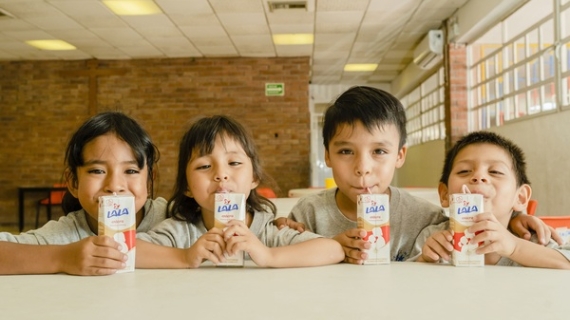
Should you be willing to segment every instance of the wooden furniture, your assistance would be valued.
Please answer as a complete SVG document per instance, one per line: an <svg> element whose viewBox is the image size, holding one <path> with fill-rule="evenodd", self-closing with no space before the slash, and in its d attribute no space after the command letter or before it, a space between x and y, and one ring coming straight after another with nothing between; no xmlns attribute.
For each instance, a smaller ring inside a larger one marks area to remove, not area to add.
<svg viewBox="0 0 570 320"><path fill-rule="evenodd" d="M18 227L20 232L23 231L25 221L24 220L24 207L25 195L28 193L42 193L45 197L47 194L48 198L51 191L64 191L68 189L65 187L43 186L19 186L18 189ZM51 207L47 207L48 215L51 216Z"/></svg>
<svg viewBox="0 0 570 320"><path fill-rule="evenodd" d="M2 276L0 296L2 319L67 319L98 320L102 318L117 319L176 319L183 315L190 319L433 319L439 320L450 319L474 320L487 319L569 319L568 290L570 283L570 271L515 267L460 267L422 263L401 262L388 265L374 265L360 266L345 264L308 268L272 269L258 268L248 261L246 268L218 268L206 265L194 270L146 270L138 269L134 272L101 277L82 277L62 275Z"/></svg>
<svg viewBox="0 0 570 320"><path fill-rule="evenodd" d="M66 188L62 191L54 190L50 191L48 197L38 201L36 207L36 215L35 228L39 228L39 220L40 208L45 205L46 211L47 221L51 220L51 210L52 206L61 206L65 192L67 192L66 184L54 184L53 187L56 188Z"/></svg>

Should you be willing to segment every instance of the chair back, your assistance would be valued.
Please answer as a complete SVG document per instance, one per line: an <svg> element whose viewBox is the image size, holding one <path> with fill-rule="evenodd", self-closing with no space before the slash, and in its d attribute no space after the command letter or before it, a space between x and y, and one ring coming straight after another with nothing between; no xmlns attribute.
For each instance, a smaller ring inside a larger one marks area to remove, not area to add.
<svg viewBox="0 0 570 320"><path fill-rule="evenodd" d="M42 204L47 205L50 203L53 205L58 205L62 204L62 202L64 195L67 191L68 190L63 190L61 191L50 191L50 199L44 199L42 200ZM54 187L66 187L66 184L62 183L57 183L52 186Z"/></svg>
<svg viewBox="0 0 570 320"><path fill-rule="evenodd" d="M530 199L527 205L527 214L530 215L535 215L536 210L538 203L538 201L533 199Z"/></svg>

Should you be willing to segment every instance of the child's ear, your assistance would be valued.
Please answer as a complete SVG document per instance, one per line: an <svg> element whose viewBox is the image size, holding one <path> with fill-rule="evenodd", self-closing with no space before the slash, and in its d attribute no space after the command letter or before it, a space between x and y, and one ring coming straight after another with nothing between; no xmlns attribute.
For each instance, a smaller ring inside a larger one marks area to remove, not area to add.
<svg viewBox="0 0 570 320"><path fill-rule="evenodd" d="M325 162L327 166L328 167L330 168L331 167L330 160L329 151L327 150L325 150Z"/></svg>
<svg viewBox="0 0 570 320"><path fill-rule="evenodd" d="M532 190L529 184L523 184L522 186L518 188L515 201L513 208L514 211L525 211L527 207L529 199L531 198Z"/></svg>
<svg viewBox="0 0 570 320"><path fill-rule="evenodd" d="M401 168L405 162L406 155L407 151L407 146L404 145L399 151L398 154L396 164L396 168Z"/></svg>
<svg viewBox="0 0 570 320"><path fill-rule="evenodd" d="M438 192L440 199L441 206L445 208L449 207L449 194L447 185L441 182L440 182L438 186Z"/></svg>
<svg viewBox="0 0 570 320"><path fill-rule="evenodd" d="M187 187L184 193L187 197L192 198L193 198L192 192L191 192L189 187Z"/></svg>
<svg viewBox="0 0 570 320"><path fill-rule="evenodd" d="M259 180L258 179L254 179L252 182L250 190L252 190L256 188L259 184Z"/></svg>
<svg viewBox="0 0 570 320"><path fill-rule="evenodd" d="M73 197L78 198L78 192L77 183L78 182L74 181L73 176L69 170L67 168L64 173L64 177L67 188L69 192Z"/></svg>

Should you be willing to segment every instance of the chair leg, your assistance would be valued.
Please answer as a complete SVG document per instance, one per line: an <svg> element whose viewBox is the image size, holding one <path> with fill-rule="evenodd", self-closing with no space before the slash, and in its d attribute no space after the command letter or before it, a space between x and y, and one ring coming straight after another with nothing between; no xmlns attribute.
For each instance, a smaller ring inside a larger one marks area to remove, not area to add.
<svg viewBox="0 0 570 320"><path fill-rule="evenodd" d="M39 226L39 219L40 209L41 205L38 203L36 207L36 213L35 228L36 230Z"/></svg>

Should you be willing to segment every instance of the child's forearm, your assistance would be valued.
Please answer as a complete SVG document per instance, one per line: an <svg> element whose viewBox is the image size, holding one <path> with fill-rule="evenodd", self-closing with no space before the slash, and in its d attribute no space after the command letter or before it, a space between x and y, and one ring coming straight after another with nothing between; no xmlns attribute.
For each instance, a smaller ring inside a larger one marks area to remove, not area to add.
<svg viewBox="0 0 570 320"><path fill-rule="evenodd" d="M163 246L147 242L143 240L137 239L136 250L136 268L151 269L177 269L190 268L185 258L185 250L181 249Z"/></svg>
<svg viewBox="0 0 570 320"><path fill-rule="evenodd" d="M552 248L547 247L525 240L516 238L516 246L514 251L509 258L521 265L529 267L537 267L557 269L570 269L570 262L564 255Z"/></svg>
<svg viewBox="0 0 570 320"><path fill-rule="evenodd" d="M268 262L267 267L306 267L333 264L340 262L344 259L344 252L341 245L337 241L326 238L319 238L310 240L300 243L288 246L272 248L270 250L272 257Z"/></svg>
<svg viewBox="0 0 570 320"><path fill-rule="evenodd" d="M6 275L25 274L50 274L63 272L63 263L61 257L63 256L64 246L48 245L32 245L15 243L0 241L0 274Z"/></svg>

